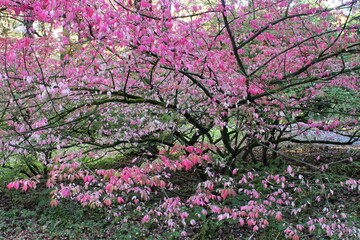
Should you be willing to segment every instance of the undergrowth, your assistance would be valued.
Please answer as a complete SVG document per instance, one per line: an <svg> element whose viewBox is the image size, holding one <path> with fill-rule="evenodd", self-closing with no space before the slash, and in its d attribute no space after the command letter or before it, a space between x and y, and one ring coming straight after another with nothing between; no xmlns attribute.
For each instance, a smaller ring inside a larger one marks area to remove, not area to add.
<svg viewBox="0 0 360 240"><path fill-rule="evenodd" d="M210 188L196 173L183 175L180 171L173 175L174 192L167 190L164 194L135 205L118 205L114 204L100 208L85 207L69 198L60 199L60 204L51 208L49 204L50 190L40 187L29 192L10 191L2 187L0 194L3 203L0 209L0 239L7 239L163 239L270 239L358 239L360 232L360 207L358 200L360 196L359 165L359 161L348 161L328 166L326 160L315 162L320 168L316 170L299 164L290 165L281 159L275 159L269 167L264 167L259 164L247 164L235 169L230 176L214 179L215 185L209 196L221 197L221 201L212 200L205 204L194 204L199 196ZM171 211L167 212L157 205L160 198L167 196L169 200L183 192L182 202ZM9 176L4 173L2 181L7 181Z"/></svg>

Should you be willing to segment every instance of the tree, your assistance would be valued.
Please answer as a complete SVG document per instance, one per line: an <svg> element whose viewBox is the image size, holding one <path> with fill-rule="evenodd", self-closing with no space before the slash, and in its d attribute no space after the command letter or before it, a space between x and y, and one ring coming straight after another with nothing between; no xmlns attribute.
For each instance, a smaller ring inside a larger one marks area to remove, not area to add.
<svg viewBox="0 0 360 240"><path fill-rule="evenodd" d="M359 86L359 50L358 17L354 12L354 0L336 7L313 6L296 1L264 0L247 3L224 1L209 1L205 4L193 4L175 0L143 1L100 0L96 1L16 1L2 0L1 13L24 22L26 31L23 38L1 38L1 45L2 136L0 145L4 164L19 156L31 154L45 165L44 174L50 169L47 183L49 187L57 186L54 200L72 195L85 205L109 205L115 197L123 203L123 192L131 185L131 191L147 200L153 186L164 188L167 183L158 176L162 171L191 170L198 165L205 181L209 177L205 167L206 163L216 172L229 174L242 162L253 156L253 149L261 146L263 164L268 165L268 151L277 154L281 141L307 142L295 137L312 129L331 131L344 127L357 125L358 113L356 107L337 115L330 114L326 120L313 119L328 103L324 92L335 87L355 95ZM123 168L121 173L127 175L120 185L110 180L105 189L95 184L95 175L110 179L116 179L113 171L100 170L94 173L84 170L75 159L99 157L120 153L124 155L134 152L139 159L131 166ZM71 181L82 179L85 187L71 192L72 184L66 185L57 177L65 173ZM354 143L358 138L356 130L346 144ZM89 184L96 190L91 194L85 192ZM216 168L210 159L220 164ZM41 32L35 29L43 25Z"/></svg>

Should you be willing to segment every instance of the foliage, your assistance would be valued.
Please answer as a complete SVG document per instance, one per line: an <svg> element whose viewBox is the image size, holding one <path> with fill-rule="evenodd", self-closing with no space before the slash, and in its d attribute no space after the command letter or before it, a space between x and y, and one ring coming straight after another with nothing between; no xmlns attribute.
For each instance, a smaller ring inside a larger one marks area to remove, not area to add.
<svg viewBox="0 0 360 240"><path fill-rule="evenodd" d="M24 38L8 37L2 39L1 95L6 96L2 102L2 154L5 162L19 155L32 155L45 164L51 164L57 154L64 159L78 155L93 154L99 157L103 154L113 152L154 158L160 147L171 147L177 144L187 146L206 141L216 147L216 153L228 159L227 165L231 168L238 159L246 160L255 147L263 147L264 153L262 159L266 165L268 149L276 154L280 142L293 140L296 134L290 130L299 122L304 122L303 126L296 128L301 134L310 128L332 130L342 127L357 125L357 108L349 107L339 114L345 116L340 123L337 115L327 121L313 121L322 106L332 106L322 98L328 89L348 89L354 95L358 89L358 24L354 1L335 8L330 8L293 1L262 1L249 4L218 2L198 5L166 0L151 3L145 0L136 2L98 1L90 3L58 1L50 3L38 1L25 4L2 1L4 16L12 15L24 25Z"/></svg>
<svg viewBox="0 0 360 240"><path fill-rule="evenodd" d="M355 237L359 232L352 215L336 213L329 202L334 193L340 189L338 180L328 183L323 173L313 179L300 173L292 165L275 171L257 171L244 168L252 158L256 165L260 154L262 162L258 167L271 166L268 152L272 153L271 160L275 160L282 142L334 144L336 140L302 139L308 134L352 129L341 132L348 140L340 143L349 145L358 141L358 105L350 100L345 107L336 102L357 94L359 87L359 26L355 0L335 7L326 7L320 4L307 4L302 1L256 0L246 3L234 1L209 1L205 4L189 1L165 0L152 1L144 0L129 1L101 0L16 1L0 0L0 14L10 22L15 21L22 24L23 34L4 35L0 40L0 93L3 98L0 104L0 132L1 166L18 168L20 161L26 166L25 178L8 183L7 188L25 191L46 185L50 190L51 204L56 210L61 202L76 202L85 208L108 209L111 216L138 223L133 228L143 230L143 225L150 229L163 225L174 231L173 237L185 236L199 221L203 223L199 238L216 232L222 221L230 225L236 223L241 230L259 232L274 228L284 233L287 238L298 239L298 235L311 236L316 228L319 236ZM306 212L309 204L315 205L323 200L329 207L321 213ZM360 183L355 179L340 179L352 192ZM302 189L318 194L303 201ZM304 166L310 166L318 171L326 171L326 166L317 166L301 161ZM298 224L293 224L293 215L297 215ZM185 180L189 183L187 187L182 187ZM112 160L102 164L101 159Z"/></svg>
<svg viewBox="0 0 360 240"><path fill-rule="evenodd" d="M120 208L113 204L105 208L92 209L83 207L70 201L71 197L61 199L62 204L52 208L47 207L49 203L47 198L48 190L34 190L35 192L23 193L15 191L10 192L14 208L10 210L0 212L3 222L2 229L4 236L14 236L14 231L20 232L25 230L33 236L53 236L77 238L93 236L109 239L115 238L130 239L174 239L190 237L194 239L221 239L237 236L263 238L275 238L282 234L295 240L297 235L300 239L322 238L331 237L331 239L357 239L360 234L358 208L356 202L360 192L360 181L353 180L360 177L353 169L359 167L359 162L350 162L345 164L335 165L327 170L320 172L318 170L294 165L290 167L278 161L278 164L265 168L257 166L252 164L228 178L218 181L219 187L216 191L208 192L209 182L199 183L196 189L196 198L190 196L189 201L183 201L176 205L174 199L166 201L173 207L165 206L157 207L154 200L132 207L123 203ZM187 187L187 183L183 181L178 187L183 191ZM221 201L210 197L212 195L223 198ZM204 204L197 203L201 198ZM165 191L170 195L172 190ZM231 191L235 189L235 196Z"/></svg>

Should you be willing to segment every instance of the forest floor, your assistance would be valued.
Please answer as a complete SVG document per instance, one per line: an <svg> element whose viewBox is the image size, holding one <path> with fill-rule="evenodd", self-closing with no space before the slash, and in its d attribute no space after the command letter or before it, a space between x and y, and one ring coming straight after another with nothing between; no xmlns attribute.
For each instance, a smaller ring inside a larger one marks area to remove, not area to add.
<svg viewBox="0 0 360 240"><path fill-rule="evenodd" d="M166 237L162 238L152 237L148 237L151 232L152 236L157 231L164 231L159 236L166 232L166 228L161 229L150 229L145 231L135 224L125 224L108 217L106 209L88 209L80 207L73 202L69 202L61 207L50 208L48 198L49 190L45 189L39 189L34 192L30 193L9 192L5 189L0 189L0 239L171 239ZM360 179L360 145L353 145L352 147L331 145L333 146L313 145L306 147L293 144L281 152L280 159L295 167L300 167L302 171L310 175L317 173L304 163L308 163L312 165L316 165L325 164L329 166L329 176L334 177L343 175L349 178ZM253 235L250 231L246 232L235 225L230 225L224 224L213 227L212 231L215 233L213 237L205 236L202 232L204 226L193 226L189 232L190 238L186 239L273 239L273 237L267 237L266 232ZM338 191L332 204L338 208L346 206L352 208L352 213L356 215L360 218L360 191L350 193ZM320 212L321 205L313 205L313 211ZM350 156L356 165L349 165L349 160ZM320 239L310 235L303 239ZM277 239L282 239L284 238L278 236ZM325 237L322 239L331 239Z"/></svg>

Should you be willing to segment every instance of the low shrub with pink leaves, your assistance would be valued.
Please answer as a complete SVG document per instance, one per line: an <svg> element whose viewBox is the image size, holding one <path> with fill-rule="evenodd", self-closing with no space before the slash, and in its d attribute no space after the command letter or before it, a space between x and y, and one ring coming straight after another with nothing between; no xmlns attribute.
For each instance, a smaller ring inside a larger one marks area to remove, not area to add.
<svg viewBox="0 0 360 240"><path fill-rule="evenodd" d="M45 184L48 188L52 189L50 205L57 206L65 199L76 201L84 207L108 209L110 215L123 221L134 221L143 224L143 227L150 226L166 227L172 231L178 231L183 237L190 236L203 229L209 221L216 223L220 226L231 226L234 231L238 233L274 236L279 235L291 239L298 239L318 237L328 237L332 239L355 239L360 237L359 217L349 203L338 204L338 198L352 194L359 196L359 180L342 178L340 182L325 171L316 174L305 172L298 166L275 167L259 170L234 169L227 174L221 174L213 169L221 169L221 160L212 158L208 153L210 146L185 147L177 145L167 151L163 150L155 161L135 162L133 166L124 167L119 169L101 169L91 170L82 162L56 160L53 165ZM33 179L16 181L8 184L8 188L26 191L31 188L35 188L42 180L38 177Z"/></svg>

